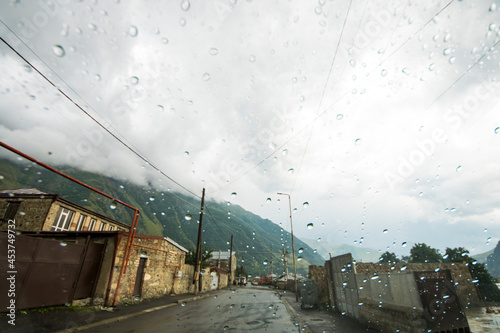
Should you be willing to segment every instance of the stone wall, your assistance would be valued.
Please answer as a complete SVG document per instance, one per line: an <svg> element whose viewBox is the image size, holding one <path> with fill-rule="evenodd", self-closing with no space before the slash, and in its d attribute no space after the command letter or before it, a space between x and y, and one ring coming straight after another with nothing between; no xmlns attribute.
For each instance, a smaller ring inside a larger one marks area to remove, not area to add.
<svg viewBox="0 0 500 333"><path fill-rule="evenodd" d="M33 196L29 197L4 197L0 198L0 217L4 217L5 214L10 201L19 201L20 203L18 210L15 217L15 225L17 231L30 231L41 230L43 224L54 198L54 196L48 196L44 198L40 198L40 196ZM0 231L7 231L7 223L0 223Z"/></svg>
<svg viewBox="0 0 500 333"><path fill-rule="evenodd" d="M318 283L318 298L320 306L327 306L329 302L328 297L329 293L328 288L326 272L325 266L309 265L309 277Z"/></svg>
<svg viewBox="0 0 500 333"><path fill-rule="evenodd" d="M192 282L193 278L194 266L184 264L185 252L167 241L162 237L137 235L135 239L132 247L127 270L122 276L118 292L117 303L127 302L156 297L172 293L179 294L193 292L194 288ZM110 292L110 299L112 300L118 284L119 274L127 241L127 237L123 237L120 241L115 259L113 279ZM146 258L142 288L142 296L134 295L134 288L141 258ZM203 284L203 289L210 290L210 280Z"/></svg>

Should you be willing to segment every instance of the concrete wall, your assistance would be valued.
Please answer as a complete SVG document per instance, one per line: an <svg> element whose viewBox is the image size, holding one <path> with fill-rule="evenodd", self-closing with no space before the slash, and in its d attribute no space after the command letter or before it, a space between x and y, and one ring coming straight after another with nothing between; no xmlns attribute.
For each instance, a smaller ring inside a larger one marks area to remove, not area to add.
<svg viewBox="0 0 500 333"><path fill-rule="evenodd" d="M411 263L405 264L403 263L392 265L385 263L356 263L356 271L359 273L390 273L394 274L423 271L450 270L455 287L462 306L466 307L473 306L482 306L482 302L475 286L472 282L472 278L469 269L465 263Z"/></svg>
<svg viewBox="0 0 500 333"><path fill-rule="evenodd" d="M333 291L333 300L331 300L331 304L335 307L336 310L351 317L355 318L359 318L358 307L358 287L355 272L355 266L351 253L331 258L329 262Z"/></svg>

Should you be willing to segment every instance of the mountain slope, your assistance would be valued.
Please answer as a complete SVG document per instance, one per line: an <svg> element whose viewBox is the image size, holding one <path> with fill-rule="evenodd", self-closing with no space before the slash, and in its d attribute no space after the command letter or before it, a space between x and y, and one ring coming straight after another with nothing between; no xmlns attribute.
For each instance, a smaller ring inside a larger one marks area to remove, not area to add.
<svg viewBox="0 0 500 333"><path fill-rule="evenodd" d="M216 251L228 251L230 238L233 234L233 250L237 253L238 265L244 264L248 273L254 275L269 274L272 266L272 272L280 275L283 271L283 250L282 239L286 240L284 247L287 253L286 259L290 268L292 262L290 234L271 221L260 217L236 205L211 201L206 201L203 219L203 239L204 245ZM195 248L200 210L200 199L169 191L161 192L149 187L141 187L125 181L121 181L97 174L61 166L61 171L118 199L139 209L141 213L137 233L168 236L187 248ZM115 206L112 201L26 160L14 162L0 158L0 190L33 187L45 192L60 194L63 198L129 225L132 219L132 211L120 205ZM306 276L309 264L322 265L325 261L305 243L295 237L295 250L297 258L297 272Z"/></svg>

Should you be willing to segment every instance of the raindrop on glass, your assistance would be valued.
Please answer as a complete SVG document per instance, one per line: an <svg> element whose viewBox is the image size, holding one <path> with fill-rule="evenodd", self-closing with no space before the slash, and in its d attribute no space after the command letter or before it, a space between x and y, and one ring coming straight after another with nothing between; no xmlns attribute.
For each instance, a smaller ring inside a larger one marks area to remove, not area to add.
<svg viewBox="0 0 500 333"><path fill-rule="evenodd" d="M291 167L288 171L289 174L294 174L294 169L292 168Z"/></svg>
<svg viewBox="0 0 500 333"><path fill-rule="evenodd" d="M130 83L134 85L138 84L139 80L139 78L135 76L134 76L130 78Z"/></svg>
<svg viewBox="0 0 500 333"><path fill-rule="evenodd" d="M385 75L386 77L388 73L386 69L383 69L381 72L381 76L385 77Z"/></svg>
<svg viewBox="0 0 500 333"><path fill-rule="evenodd" d="M210 74L208 73L204 73L202 77L203 81L209 81L210 79Z"/></svg>
<svg viewBox="0 0 500 333"><path fill-rule="evenodd" d="M132 37L136 37L138 34L138 30L136 26L132 25L130 27L129 25L128 32L127 30L128 35Z"/></svg>
<svg viewBox="0 0 500 333"><path fill-rule="evenodd" d="M499 134L500 132L500 127L496 127L494 131L496 133L494 134Z"/></svg>
<svg viewBox="0 0 500 333"><path fill-rule="evenodd" d="M406 247L407 246L407 242L403 242L402 245L402 247Z"/></svg>
<svg viewBox="0 0 500 333"><path fill-rule="evenodd" d="M388 232L388 229L382 229L384 230L381 232L386 233Z"/></svg>
<svg viewBox="0 0 500 333"><path fill-rule="evenodd" d="M304 208L308 208L309 207L309 203L308 202L304 202L303 205Z"/></svg>
<svg viewBox="0 0 500 333"><path fill-rule="evenodd" d="M209 54L214 56L218 54L218 49L216 48L210 48L209 53Z"/></svg>
<svg viewBox="0 0 500 333"><path fill-rule="evenodd" d="M253 63L254 62L256 61L256 57L253 55L252 54L249 58L249 61Z"/></svg>
<svg viewBox="0 0 500 333"><path fill-rule="evenodd" d="M314 225L312 224L314 223L309 223L308 225L307 223L307 228L310 229L312 229Z"/></svg>
<svg viewBox="0 0 500 333"><path fill-rule="evenodd" d="M191 214L186 214L184 218L187 222L188 221L192 219L192 218Z"/></svg>
<svg viewBox="0 0 500 333"><path fill-rule="evenodd" d="M236 192L232 192L231 195L231 197L236 197L237 195L237 193Z"/></svg>
<svg viewBox="0 0 500 333"><path fill-rule="evenodd" d="M109 207L109 208L113 210L117 208L117 206L116 202L112 202Z"/></svg>
<svg viewBox="0 0 500 333"><path fill-rule="evenodd" d="M299 254L303 253L304 251L303 247L302 249L301 247L298 251Z"/></svg>
<svg viewBox="0 0 500 333"><path fill-rule="evenodd" d="M461 170L461 165L456 168L456 172L460 172Z"/></svg>
<svg viewBox="0 0 500 333"><path fill-rule="evenodd" d="M360 145L362 140L359 138L355 140L355 146L359 146Z"/></svg>
<svg viewBox="0 0 500 333"><path fill-rule="evenodd" d="M266 260L264 260L263 265L266 266L268 265L268 261Z"/></svg>
<svg viewBox="0 0 500 333"><path fill-rule="evenodd" d="M62 46L58 45L54 45L53 48L53 53L58 57L63 57L65 55L65 51Z"/></svg>
<svg viewBox="0 0 500 333"><path fill-rule="evenodd" d="M336 120L342 120L343 118L343 114L338 114L336 118L338 119Z"/></svg>
<svg viewBox="0 0 500 333"><path fill-rule="evenodd" d="M184 0L182 1L180 6L183 11L188 11L190 8L190 2L188 0Z"/></svg>
<svg viewBox="0 0 500 333"><path fill-rule="evenodd" d="M154 201L155 199L154 195L153 197L152 195L149 199L149 201Z"/></svg>
<svg viewBox="0 0 500 333"><path fill-rule="evenodd" d="M267 203L271 203L272 201L272 199L271 198L267 198L266 201Z"/></svg>

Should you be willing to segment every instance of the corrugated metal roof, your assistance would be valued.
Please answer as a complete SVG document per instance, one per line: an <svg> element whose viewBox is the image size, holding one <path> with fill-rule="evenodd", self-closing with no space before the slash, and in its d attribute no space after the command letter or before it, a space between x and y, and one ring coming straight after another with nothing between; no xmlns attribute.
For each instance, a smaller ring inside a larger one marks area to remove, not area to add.
<svg viewBox="0 0 500 333"><path fill-rule="evenodd" d="M35 188L24 188L20 189L4 190L0 191L0 194L12 194L21 195L25 194L36 195L47 195L48 193L43 192Z"/></svg>

